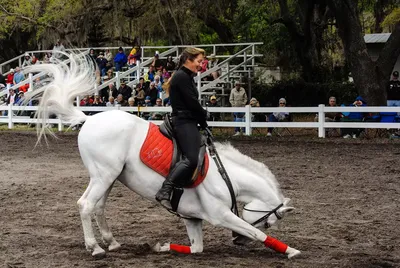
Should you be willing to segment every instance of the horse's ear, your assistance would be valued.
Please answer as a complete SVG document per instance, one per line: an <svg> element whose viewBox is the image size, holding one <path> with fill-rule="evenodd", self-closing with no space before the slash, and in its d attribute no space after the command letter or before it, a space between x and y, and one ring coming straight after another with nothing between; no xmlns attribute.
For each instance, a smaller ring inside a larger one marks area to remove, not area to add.
<svg viewBox="0 0 400 268"><path fill-rule="evenodd" d="M283 206L288 206L289 202L290 204L291 199L289 198L284 198Z"/></svg>

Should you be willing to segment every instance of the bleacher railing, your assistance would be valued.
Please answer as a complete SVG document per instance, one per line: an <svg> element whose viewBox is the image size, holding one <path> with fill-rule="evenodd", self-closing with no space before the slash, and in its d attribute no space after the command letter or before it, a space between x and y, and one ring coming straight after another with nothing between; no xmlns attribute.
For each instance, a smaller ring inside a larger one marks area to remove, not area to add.
<svg viewBox="0 0 400 268"><path fill-rule="evenodd" d="M314 128L318 129L318 137L325 138L325 131L329 128L357 128L380 129L396 129L400 128L400 123L361 122L325 122L325 113L330 112L339 112L337 113L350 112L375 113L382 112L393 112L400 113L400 107L383 107L379 106L361 107L331 107L323 105L316 107L252 107L248 105L245 107L211 107L206 110L212 113L234 113L236 112L245 113L244 122L222 121L212 121L208 122L209 126L214 127L228 128L237 127L245 127L245 135L252 135L252 128L266 128L270 127L277 128ZM305 113L309 114L314 113L318 115L319 122L251 122L252 113L272 113L274 112ZM23 123L34 124L38 123L38 119L25 116L18 116L18 111L37 111L38 107L34 106L17 106L10 105L6 106L0 106L0 111L8 111L8 116L0 116L0 123L8 124L8 129L13 129L15 123ZM84 107L77 107L84 112L102 112L115 109L129 112L171 112L171 107L123 107L119 106L111 107L93 107L88 106ZM63 131L65 123L60 119L48 119L46 123L53 124L58 124L58 131ZM161 124L163 121L150 121L156 124Z"/></svg>

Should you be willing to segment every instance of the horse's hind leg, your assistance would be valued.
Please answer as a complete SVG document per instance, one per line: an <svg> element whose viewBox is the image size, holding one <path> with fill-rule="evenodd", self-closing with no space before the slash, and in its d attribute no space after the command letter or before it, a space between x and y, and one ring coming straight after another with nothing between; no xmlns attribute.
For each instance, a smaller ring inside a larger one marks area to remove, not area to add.
<svg viewBox="0 0 400 268"><path fill-rule="evenodd" d="M92 226L91 220L91 216L95 210L95 207L97 203L106 193L108 191L114 180L109 181L103 178L101 179L95 179L91 177L89 184L86 190L82 196L78 201L79 208L82 222L83 231L84 233L85 243L87 250L91 251L93 256L98 257L104 256L105 252L98 244L95 238Z"/></svg>
<svg viewBox="0 0 400 268"><path fill-rule="evenodd" d="M191 246L180 245L176 244L171 244L167 243L162 246L158 243L154 248L155 251L160 252L173 251L186 254L195 253L199 253L203 252L203 241L202 224L202 220L196 219L184 219L185 222Z"/></svg>
<svg viewBox="0 0 400 268"><path fill-rule="evenodd" d="M95 207L95 213L96 221L100 231L104 243L108 246L108 250L110 251L114 251L118 250L121 246L115 239L112 234L107 223L106 219L104 215L104 211L107 199L110 192L112 188L113 184L112 184L101 199L98 201Z"/></svg>

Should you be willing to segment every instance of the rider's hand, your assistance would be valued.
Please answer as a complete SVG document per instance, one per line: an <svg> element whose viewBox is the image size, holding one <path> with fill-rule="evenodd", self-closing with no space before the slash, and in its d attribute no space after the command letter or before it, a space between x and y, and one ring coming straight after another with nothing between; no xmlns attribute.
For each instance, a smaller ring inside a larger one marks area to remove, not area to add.
<svg viewBox="0 0 400 268"><path fill-rule="evenodd" d="M201 122L200 125L201 129L206 129L208 126L207 122L205 121Z"/></svg>

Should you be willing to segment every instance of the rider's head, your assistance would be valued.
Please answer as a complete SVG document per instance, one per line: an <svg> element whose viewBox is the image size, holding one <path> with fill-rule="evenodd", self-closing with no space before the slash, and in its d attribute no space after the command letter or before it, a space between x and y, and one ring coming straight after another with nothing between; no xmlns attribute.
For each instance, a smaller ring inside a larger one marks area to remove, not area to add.
<svg viewBox="0 0 400 268"><path fill-rule="evenodd" d="M188 69L194 73L197 73L201 68L201 64L203 60L205 55L205 51L203 49L192 47L187 47L182 53L180 57L180 58L179 66L184 66Z"/></svg>

